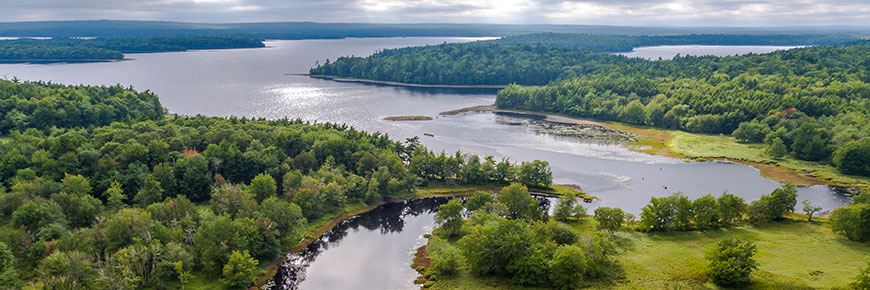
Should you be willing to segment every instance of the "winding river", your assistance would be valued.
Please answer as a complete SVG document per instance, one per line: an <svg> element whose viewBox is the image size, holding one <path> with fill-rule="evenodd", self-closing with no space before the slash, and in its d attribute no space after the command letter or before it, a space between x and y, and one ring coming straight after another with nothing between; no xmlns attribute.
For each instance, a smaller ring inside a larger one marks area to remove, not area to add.
<svg viewBox="0 0 870 290"><path fill-rule="evenodd" d="M0 64L0 77L74 84L122 84L155 91L170 112L188 115L238 116L276 118L299 118L324 122L346 123L363 130L385 132L397 140L421 135L422 144L434 150L456 151L509 158L515 161L548 160L553 170L555 183L577 184L600 200L586 207L616 206L637 214L652 196L662 196L681 191L692 199L708 193L718 194L725 191L742 196L748 201L754 200L778 187L778 182L763 178L756 168L727 162L686 162L682 160L633 152L619 146L602 144L595 141L544 134L527 127L505 125L512 117L488 113L466 113L453 116L438 116L439 112L494 102L495 94L490 90L426 89L337 82L296 75L306 72L315 62L347 55L368 55L379 49L478 40L473 38L355 38L357 39L268 41L265 49L212 50L128 55L129 60L118 62L38 65L34 64ZM303 255L298 265L307 269L301 283L284 283L286 289L409 289L416 274L409 267L413 249L422 242L421 235L430 230L432 223L431 207L403 204L390 207L389 214L374 212L360 216L335 229L314 246L314 252ZM799 198L812 200L826 211L847 203L849 199L825 186L799 187ZM402 122L384 121L384 116L421 115L436 118L431 121ZM674 46L670 52L689 53ZM745 46L737 50L726 54L744 53ZM424 132L436 137L425 137Z"/></svg>

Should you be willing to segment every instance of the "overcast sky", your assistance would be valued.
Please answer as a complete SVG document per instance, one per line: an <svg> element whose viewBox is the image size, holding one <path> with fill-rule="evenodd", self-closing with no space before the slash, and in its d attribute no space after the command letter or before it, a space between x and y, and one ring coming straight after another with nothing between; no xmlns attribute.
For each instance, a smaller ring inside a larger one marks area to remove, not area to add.
<svg viewBox="0 0 870 290"><path fill-rule="evenodd" d="M0 21L113 19L118 20L158 20L200 22L254 22L277 21L356 22L398 23L445 23L581 24L635 25L652 26L749 26L870 25L870 0L608 0L442 0L225 0L0 0Z"/></svg>

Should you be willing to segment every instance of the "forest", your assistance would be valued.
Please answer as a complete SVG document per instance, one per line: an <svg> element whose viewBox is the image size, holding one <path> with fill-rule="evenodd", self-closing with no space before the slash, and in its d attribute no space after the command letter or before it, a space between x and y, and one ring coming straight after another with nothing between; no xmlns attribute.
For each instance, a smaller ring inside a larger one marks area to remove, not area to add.
<svg viewBox="0 0 870 290"><path fill-rule="evenodd" d="M621 65L604 73L586 74L557 81L541 87L510 86L499 92L496 107L549 112L701 133L731 134L743 143L768 143L771 156L779 158L787 155L801 160L831 162L843 173L870 176L870 149L865 141L870 134L867 124L870 90L869 41L859 41L841 45L813 47L780 51L768 54L725 57L700 57L688 56L667 60Z"/></svg>
<svg viewBox="0 0 870 290"><path fill-rule="evenodd" d="M181 51L196 49L217 49L250 48L264 47L262 41L253 38L204 36L190 37L182 37L178 36L164 37L117 37L86 39L76 38L26 39L0 40L0 61L17 61L62 60L68 61L81 60L116 60L123 59L123 53L139 53Z"/></svg>
<svg viewBox="0 0 870 290"><path fill-rule="evenodd" d="M0 288L55 289L89 289L180 288L194 277L210 277L229 288L245 288L259 276L259 261L272 261L307 234L307 224L361 205L375 204L414 191L416 187L432 184L484 184L517 182L530 187L548 187L553 180L548 163L541 161L518 163L475 155L434 153L421 146L415 137L399 143L382 134L361 132L342 124L313 124L296 120L275 120L205 117L166 117L154 94L118 87L63 86L39 82L2 82L4 102L30 102L34 106L71 120L78 116L65 113L70 108L89 108L96 103L100 110L115 113L99 115L102 126L60 122L54 118L29 120L10 127L8 137L0 140ZM120 95L133 104L120 103L109 107Z"/></svg>
<svg viewBox="0 0 870 290"><path fill-rule="evenodd" d="M743 143L767 143L771 155L777 158L790 156L800 160L830 162L846 174L870 176L870 142L865 141L870 134L867 124L870 90L869 41L865 40L779 51L771 53L724 57L704 56L679 56L669 60L650 61L567 47L582 47L584 37L607 38L602 36L563 37L559 35L539 34L504 38L511 45L503 46L494 41L385 50L367 58L345 57L312 68L310 73L411 83L468 85L485 84L512 84L499 92L495 105L500 108L547 112L699 133L731 134ZM659 37L662 41L717 40L715 36ZM772 37L771 41L790 41L790 37Z"/></svg>

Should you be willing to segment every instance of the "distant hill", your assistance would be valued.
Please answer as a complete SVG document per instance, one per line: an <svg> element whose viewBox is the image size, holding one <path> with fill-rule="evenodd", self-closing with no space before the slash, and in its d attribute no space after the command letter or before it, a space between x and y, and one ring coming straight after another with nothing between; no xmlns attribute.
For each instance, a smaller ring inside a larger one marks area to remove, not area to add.
<svg viewBox="0 0 870 290"><path fill-rule="evenodd" d="M97 20L87 21L60 21L12 22L0 23L0 36L92 37L147 36L240 36L269 39L322 39L356 37L400 37L423 36L502 36L544 32L567 33L578 33L600 35L673 35L696 34L830 34L860 36L870 35L870 27L842 26L794 27L644 27L593 25L522 25L500 24L398 24L352 23L279 22L263 23L195 23L150 21Z"/></svg>

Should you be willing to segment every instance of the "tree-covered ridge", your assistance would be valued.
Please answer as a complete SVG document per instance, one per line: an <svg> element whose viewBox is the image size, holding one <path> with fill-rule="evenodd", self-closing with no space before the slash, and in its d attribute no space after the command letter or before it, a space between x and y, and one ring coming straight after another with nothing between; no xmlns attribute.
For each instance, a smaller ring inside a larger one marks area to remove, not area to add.
<svg viewBox="0 0 870 290"><path fill-rule="evenodd" d="M606 52L627 52L637 47L667 45L801 45L828 45L855 40L855 38L847 35L823 35L819 34L809 35L781 34L700 34L678 35L642 35L638 36L618 35L599 35L560 33L539 33L537 34L530 34L509 36L493 41L501 45L514 46L530 45L563 48L583 49Z"/></svg>
<svg viewBox="0 0 870 290"><path fill-rule="evenodd" d="M0 134L5 134L12 130L24 130L28 128L44 129L50 127L82 127L107 125L112 122L126 120L152 120L161 118L166 112L160 104L157 96L149 91L140 92L119 85L111 86L71 86L40 82L19 82L14 78L12 81L0 80Z"/></svg>
<svg viewBox="0 0 870 290"><path fill-rule="evenodd" d="M384 50L369 57L341 57L333 62L328 61L309 70L313 74L418 84L441 85L504 85L514 83L524 85L542 85L558 79L611 70L628 65L642 65L647 61L608 54L601 52L628 51L638 46L683 44L760 45L815 45L839 43L855 39L847 36L813 35L686 35L664 36L626 36L553 33L542 33L504 37L496 40L392 49Z"/></svg>
<svg viewBox="0 0 870 290"><path fill-rule="evenodd" d="M0 40L0 61L14 61L65 60L69 61L82 60L115 60L124 58L122 53L136 53L182 51L194 49L217 49L250 48L265 47L260 40L249 38L221 36L207 36L185 37L178 36L156 37L144 36L142 37L117 37L88 39L68 38Z"/></svg>
<svg viewBox="0 0 870 290"><path fill-rule="evenodd" d="M672 60L626 64L604 73L594 73L557 81L542 87L510 86L499 92L496 104L500 108L529 110L549 112L704 133L731 133L742 142L770 144L778 157L789 153L795 158L814 161L833 161L844 173L870 175L870 169L854 163L866 164L870 159L870 152L862 139L870 136L870 127L867 122L870 105L870 41L858 41L843 45L802 48L765 54L728 57L678 57ZM845 149L833 156L852 156L848 158L830 158L839 148Z"/></svg>
<svg viewBox="0 0 870 290"><path fill-rule="evenodd" d="M415 47L385 50L368 57L341 57L333 62L329 61L310 70L311 74L336 76L419 84L460 85L504 85L514 83L528 85L543 85L562 76L571 66L573 71L588 73L604 71L620 64L638 62L642 60L584 50L538 46L504 46L488 41L482 42Z"/></svg>

